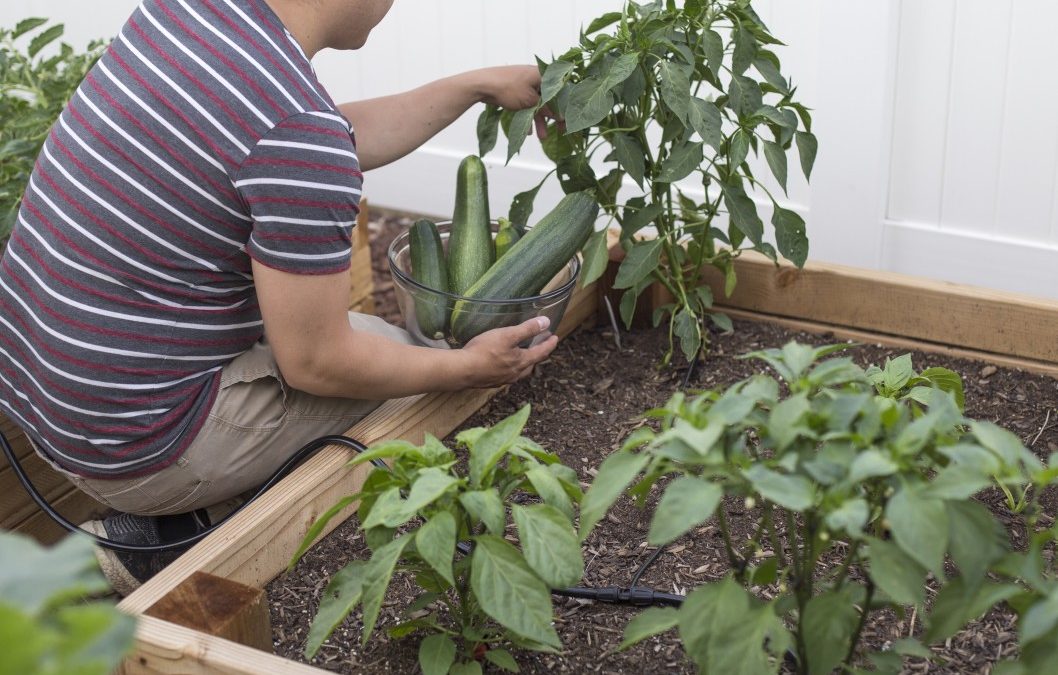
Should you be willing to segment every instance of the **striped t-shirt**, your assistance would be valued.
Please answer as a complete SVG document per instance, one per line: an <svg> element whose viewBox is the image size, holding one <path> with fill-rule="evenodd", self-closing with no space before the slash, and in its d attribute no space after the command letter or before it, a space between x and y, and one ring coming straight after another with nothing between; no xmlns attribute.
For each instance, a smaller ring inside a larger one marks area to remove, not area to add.
<svg viewBox="0 0 1058 675"><path fill-rule="evenodd" d="M251 272L251 260L294 274L333 274L347 269L362 180L350 126L316 78L305 54L264 0L144 0L77 91L48 138L35 167L0 270L0 409L18 423L50 458L69 471L88 477L128 477L157 471L176 460L198 432L215 399L221 368L263 336L263 327Z"/></svg>

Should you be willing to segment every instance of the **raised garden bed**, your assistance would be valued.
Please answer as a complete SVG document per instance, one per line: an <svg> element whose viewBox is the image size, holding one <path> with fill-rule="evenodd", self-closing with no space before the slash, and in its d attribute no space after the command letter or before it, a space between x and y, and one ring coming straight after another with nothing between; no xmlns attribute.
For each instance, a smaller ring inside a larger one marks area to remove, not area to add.
<svg viewBox="0 0 1058 675"><path fill-rule="evenodd" d="M582 329L562 342L556 353L529 378L492 399L459 429L494 424L529 402L534 407L525 434L559 455L588 484L599 465L641 421L638 417L643 410L662 403L683 385L687 366L657 370L658 356L665 350L665 337L661 331L642 329L615 335L609 324L601 323L592 329ZM515 654L523 672L695 672L673 630L625 652L615 652L626 624L641 609L585 601L557 599L558 629L566 650L560 655L525 652ZM966 385L966 414L971 417L993 421L1013 431L1043 459L1058 449L1058 382L1051 377L974 360L912 351L916 367L944 366L960 373ZM309 626L329 577L351 560L371 555L354 520L349 520L316 546L291 573L282 575L267 586L277 654L300 661ZM625 585L655 549L646 545L651 509L637 509L626 496L585 543L586 586ZM732 358L747 351L780 346L792 339L813 344L826 344L841 340L833 335L810 334L769 323L737 321L734 334L714 334L711 352L688 377L688 388L722 388L763 369L763 363ZM366 647L360 647L361 625L355 613L324 645L312 664L335 672L404 673L417 670L417 639L393 640L378 630ZM641 584L660 590L682 593L705 581L720 579L729 571L719 531L709 524L670 546L644 573ZM908 662L910 672L984 673L999 657L1009 657L1016 646L1015 614L998 610L973 623L936 652L948 665L931 667L924 659ZM877 650L900 638L921 632L922 624L909 617L888 616L867 625L865 646ZM399 623L402 611L420 591L411 579L401 579L385 603L379 628ZM865 343L850 353L864 367L907 352L901 349ZM999 515L1004 514L1003 494L995 487L979 497ZM752 534L747 523L734 520L732 535L743 540ZM380 240L401 221L393 219L374 224ZM1054 493L1043 498L1048 513L1054 513ZM384 312L387 302L383 295L377 306Z"/></svg>
<svg viewBox="0 0 1058 675"><path fill-rule="evenodd" d="M850 333L868 338L866 343L897 342L931 350L915 356L917 368L942 363L960 372L966 381L968 414L1004 424L1045 457L1058 441L1053 424L1058 416L1058 381L1024 369L1058 374L1049 327L1058 316L1058 305L987 293L968 306L973 290L855 271L863 280L878 279L871 292L908 316L924 316L922 308L944 308L948 324L967 327L954 346L941 335L918 335L900 327L944 324L935 316L929 321L902 320L898 311L881 312L884 326L864 325L862 316L846 322L829 310L863 303L862 289L834 269L809 269L795 276L762 268L757 277L760 284L782 283L749 299L788 304L802 315L778 319L806 323L834 334L818 336L798 335L803 341L833 342ZM526 433L579 469L582 480L636 423L633 416L672 393L684 371L655 369L662 339L651 331L623 333L620 352L605 321L568 339L538 375L511 388L481 411L491 392L473 392L390 402L351 432L365 442L400 436L418 442L424 429L444 436L461 425L490 423L527 401L535 407ZM197 570L258 588L268 585L279 653L291 657L301 651L297 630L304 631L326 577L363 547L347 527L318 545L292 576L278 577L310 523L341 496L355 492L366 471L345 472L346 451L336 448L324 450L264 497L121 603L124 610L141 614ZM635 670L691 671L671 631L623 654L612 654L631 609L558 603L566 654L519 654L524 670L611 672ZM140 625L138 649L126 664L129 672L316 672L309 666L146 616ZM593 532L586 549L586 585L624 584L649 552L641 546L649 514L624 503ZM642 581L661 590L687 590L724 573L715 535L707 525L672 546L645 574ZM719 386L758 367L730 357L755 347L779 345L791 336L780 327L740 322L734 336L716 336L712 353L690 380L699 386ZM996 611L951 640L945 648L952 672L972 672L1012 651L1016 645L1013 617ZM409 672L415 668L414 645L393 644L378 633L365 651L323 648L320 664L358 672ZM916 630L911 616L869 625L868 642L874 647ZM866 346L855 352L860 363L876 362L907 349ZM952 353L979 355L1023 369L1008 369L952 357ZM355 616L332 639L355 644L358 638ZM595 308L584 300L572 310L574 319L585 319ZM826 293L813 308L797 298L805 287L814 295ZM383 614L383 622L392 621L401 600L395 596ZM381 313L387 313L384 278L375 300ZM759 316L770 308L735 309L731 314ZM386 228L375 227L376 262ZM1006 317L1007 323L997 333L992 316ZM911 669L927 669L923 661L911 663ZM1036 317L1016 324L1018 316Z"/></svg>

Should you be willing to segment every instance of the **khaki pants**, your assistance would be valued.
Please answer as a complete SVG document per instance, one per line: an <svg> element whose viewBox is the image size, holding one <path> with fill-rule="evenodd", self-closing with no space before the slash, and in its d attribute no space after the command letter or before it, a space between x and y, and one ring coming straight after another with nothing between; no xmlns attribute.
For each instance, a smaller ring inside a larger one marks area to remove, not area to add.
<svg viewBox="0 0 1058 675"><path fill-rule="evenodd" d="M382 403L378 401L318 397L290 388L282 378L270 348L265 342L258 342L249 350L235 359L222 370L220 388L212 410L197 437L177 461L156 473L131 479L93 479L62 472L81 490L102 503L119 511L144 515L176 514L215 505L261 485L291 456L306 443L320 436L343 433ZM349 320L353 328L383 335L395 341L411 344L413 340L407 332L374 316L350 313Z"/></svg>

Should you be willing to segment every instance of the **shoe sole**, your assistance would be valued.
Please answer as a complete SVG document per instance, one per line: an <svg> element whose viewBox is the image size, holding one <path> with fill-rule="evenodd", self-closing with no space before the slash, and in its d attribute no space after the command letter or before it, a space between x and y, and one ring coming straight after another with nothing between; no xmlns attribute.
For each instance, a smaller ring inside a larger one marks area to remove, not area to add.
<svg viewBox="0 0 1058 675"><path fill-rule="evenodd" d="M97 544L94 548L95 555L101 570L111 585L114 591L125 598L142 585L140 581L136 579L116 557L112 551ZM105 539L107 535L102 522L97 520L85 523L80 526L86 532Z"/></svg>

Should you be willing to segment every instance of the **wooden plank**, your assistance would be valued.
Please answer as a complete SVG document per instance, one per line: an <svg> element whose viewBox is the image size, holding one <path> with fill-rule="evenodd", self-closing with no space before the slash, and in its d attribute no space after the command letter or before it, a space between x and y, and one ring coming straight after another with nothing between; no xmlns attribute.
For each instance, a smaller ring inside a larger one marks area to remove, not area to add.
<svg viewBox="0 0 1058 675"><path fill-rule="evenodd" d="M30 517L38 508L22 486L14 471L5 461L0 470L0 529L12 529L18 524ZM39 492L50 503L54 503L65 495L76 489L71 482L44 462L40 457L33 453L19 460L21 465Z"/></svg>
<svg viewBox="0 0 1058 675"><path fill-rule="evenodd" d="M1058 363L1058 343L1054 330L1058 317L1058 302L879 271L870 271L829 264L809 263L801 271L789 264L775 265L760 255L745 255L736 262L738 283L731 299L723 299L723 280L718 272L710 271L706 276L720 304L787 318L832 324L852 329L872 331L991 353Z"/></svg>
<svg viewBox="0 0 1058 675"><path fill-rule="evenodd" d="M22 429L14 423L11 419L0 413L0 430L7 439L15 452L15 456L20 459L35 453ZM6 467L8 464L6 458L0 455L0 466Z"/></svg>
<svg viewBox="0 0 1058 675"><path fill-rule="evenodd" d="M105 513L108 509L78 489L73 489L52 503L52 507L76 525ZM36 509L28 518L14 526L12 530L32 537L42 544L49 545L57 542L69 533L42 511Z"/></svg>
<svg viewBox="0 0 1058 675"><path fill-rule="evenodd" d="M735 263L738 284L731 298L724 298L722 274L710 267L702 273L719 305L787 319L828 324L851 330L875 332L1006 357L1013 357L1058 364L1058 343L1054 328L1058 323L1058 301L1050 300L887 272L810 262L801 270L788 263L775 264L760 254L746 252ZM656 285L641 298L638 315L649 317L652 308L669 301L667 292ZM611 247L611 261L618 262L624 255L619 247Z"/></svg>
<svg viewBox="0 0 1058 675"><path fill-rule="evenodd" d="M1058 378L1058 364L1005 356L894 336L880 333L856 330L822 323L790 319L739 309L723 308L724 312L733 318L772 323L786 328L817 334L831 334L837 338L851 340L867 344L878 344L894 348L941 354L955 358L968 359L988 362L999 366L1043 374Z"/></svg>
<svg viewBox="0 0 1058 675"><path fill-rule="evenodd" d="M125 660L119 672L128 675L157 675L161 674L202 675L318 675L323 671L228 640L206 634L153 617L140 615L137 619L136 643L132 652Z"/></svg>
<svg viewBox="0 0 1058 675"><path fill-rule="evenodd" d="M145 611L145 615L168 621L210 635L234 641L269 653L273 651L271 623L266 593L261 588L254 588L202 572L196 572Z"/></svg>

